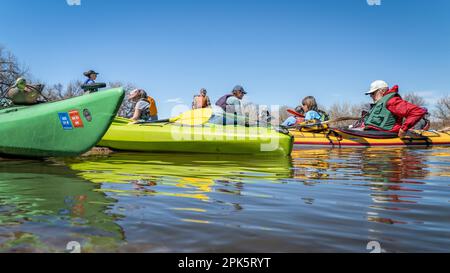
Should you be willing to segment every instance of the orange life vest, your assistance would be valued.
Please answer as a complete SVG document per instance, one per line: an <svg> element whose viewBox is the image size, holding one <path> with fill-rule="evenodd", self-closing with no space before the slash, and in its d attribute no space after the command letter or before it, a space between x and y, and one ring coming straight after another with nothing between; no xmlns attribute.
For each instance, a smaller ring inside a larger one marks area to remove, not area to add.
<svg viewBox="0 0 450 273"><path fill-rule="evenodd" d="M147 100L149 103L150 104L149 109L149 115L152 116L156 116L158 114L158 110L157 109L155 100L151 97L149 96L147 99Z"/></svg>
<svg viewBox="0 0 450 273"><path fill-rule="evenodd" d="M205 97L201 96L195 96L194 99L194 108L196 109L207 108L209 106L208 103L208 98L206 95Z"/></svg>

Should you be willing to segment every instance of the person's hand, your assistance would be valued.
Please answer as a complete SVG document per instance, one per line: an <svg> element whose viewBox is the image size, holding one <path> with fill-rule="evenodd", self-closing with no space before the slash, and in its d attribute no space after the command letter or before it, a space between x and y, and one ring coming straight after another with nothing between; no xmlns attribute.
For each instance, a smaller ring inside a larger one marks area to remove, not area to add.
<svg viewBox="0 0 450 273"><path fill-rule="evenodd" d="M398 134L399 139L400 138L404 138L406 136L406 132L403 130L401 128Z"/></svg>

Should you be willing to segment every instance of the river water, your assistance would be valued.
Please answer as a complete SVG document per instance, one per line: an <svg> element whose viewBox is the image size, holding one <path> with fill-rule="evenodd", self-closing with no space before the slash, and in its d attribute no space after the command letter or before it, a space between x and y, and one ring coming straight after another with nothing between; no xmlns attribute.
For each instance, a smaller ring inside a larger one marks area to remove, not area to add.
<svg viewBox="0 0 450 273"><path fill-rule="evenodd" d="M450 148L417 149L370 148L366 149L304 149L294 151L291 158L209 155L149 154L118 153L107 156L94 156L68 159L26 160L0 160L0 252L67 252L68 242L76 242L82 252L329 252L369 252L367 244L380 246L382 252L450 252Z"/></svg>

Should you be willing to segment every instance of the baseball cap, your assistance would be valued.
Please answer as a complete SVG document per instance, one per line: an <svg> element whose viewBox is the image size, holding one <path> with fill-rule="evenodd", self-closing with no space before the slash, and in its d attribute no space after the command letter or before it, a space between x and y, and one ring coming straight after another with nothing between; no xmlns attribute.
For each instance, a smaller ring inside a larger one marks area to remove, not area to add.
<svg viewBox="0 0 450 273"><path fill-rule="evenodd" d="M389 87L387 83L386 82L381 80L376 80L378 81L375 81L371 84L370 89L369 91L364 94L368 95L371 94L375 92L380 89L384 88L388 88Z"/></svg>
<svg viewBox="0 0 450 273"><path fill-rule="evenodd" d="M234 87L233 90L234 91L240 91L244 94L248 94L247 93L242 86L238 85Z"/></svg>

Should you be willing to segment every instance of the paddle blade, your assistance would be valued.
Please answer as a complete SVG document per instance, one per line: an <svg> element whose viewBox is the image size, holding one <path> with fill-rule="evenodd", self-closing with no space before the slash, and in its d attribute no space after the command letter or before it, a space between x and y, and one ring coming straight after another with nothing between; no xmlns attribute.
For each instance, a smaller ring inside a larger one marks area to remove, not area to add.
<svg viewBox="0 0 450 273"><path fill-rule="evenodd" d="M288 113L293 115L297 117L303 117L304 119L304 115L303 115L292 109L288 109L287 111Z"/></svg>
<svg viewBox="0 0 450 273"><path fill-rule="evenodd" d="M185 125L189 126L202 125L208 122L212 116L214 111L210 108L204 108L202 109L197 109L186 112L175 118L171 119L171 122L174 122L178 124Z"/></svg>

